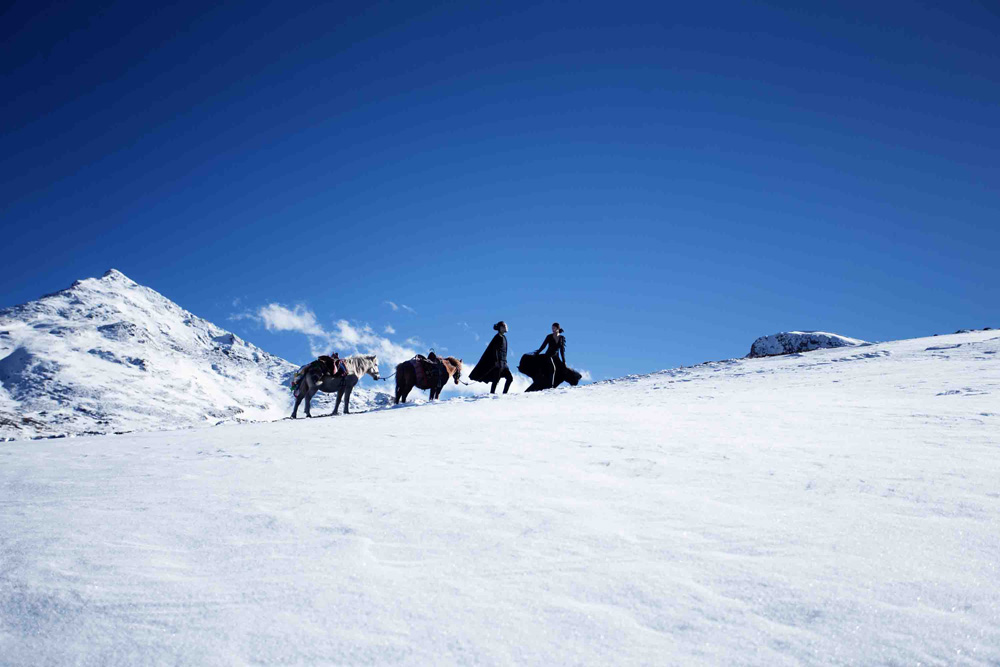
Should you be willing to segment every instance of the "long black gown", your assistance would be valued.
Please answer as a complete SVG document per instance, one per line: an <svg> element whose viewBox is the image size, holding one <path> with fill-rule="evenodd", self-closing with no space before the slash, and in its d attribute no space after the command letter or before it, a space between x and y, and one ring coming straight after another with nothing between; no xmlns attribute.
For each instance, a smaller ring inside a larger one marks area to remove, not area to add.
<svg viewBox="0 0 1000 667"><path fill-rule="evenodd" d="M536 391L555 387L565 381L574 386L582 379L582 375L565 365L565 354L566 340L564 336L556 334L548 334L540 348L531 354L524 354L517 369L522 373L531 377L533 381L526 391Z"/></svg>

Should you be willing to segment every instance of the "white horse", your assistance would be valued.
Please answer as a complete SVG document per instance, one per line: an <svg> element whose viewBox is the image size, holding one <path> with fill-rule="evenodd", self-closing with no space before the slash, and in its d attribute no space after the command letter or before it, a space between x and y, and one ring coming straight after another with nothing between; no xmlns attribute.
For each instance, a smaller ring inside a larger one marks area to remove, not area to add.
<svg viewBox="0 0 1000 667"><path fill-rule="evenodd" d="M362 376L368 373L374 380L379 380L379 370L376 354L347 357L342 360L347 370L347 375L342 377L321 376L318 372L311 371L306 373L300 383L296 395L295 403L291 417L296 418L300 402L305 398L305 411L306 417L311 417L310 407L312 398L316 392L321 390L327 393L337 393L337 397L333 415L338 415L342 399L344 403L344 414L350 414L349 402L352 391Z"/></svg>

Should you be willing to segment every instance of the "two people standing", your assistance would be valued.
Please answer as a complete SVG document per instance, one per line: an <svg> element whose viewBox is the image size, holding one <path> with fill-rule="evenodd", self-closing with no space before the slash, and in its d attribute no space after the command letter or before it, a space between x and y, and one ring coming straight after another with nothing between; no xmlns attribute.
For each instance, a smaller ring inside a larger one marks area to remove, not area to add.
<svg viewBox="0 0 1000 667"><path fill-rule="evenodd" d="M498 332L491 341L470 376L470 380L492 383L490 394L495 392L500 379L505 379L504 395L508 392L513 379L507 360L507 344L506 335L508 328L504 320L495 324L493 328ZM557 322L552 324L552 331L545 339L534 355L540 355L546 360L542 365L547 369L551 365L551 374L546 370L544 374L552 376L548 386L555 386L559 372L566 368L565 361L566 340L561 325Z"/></svg>

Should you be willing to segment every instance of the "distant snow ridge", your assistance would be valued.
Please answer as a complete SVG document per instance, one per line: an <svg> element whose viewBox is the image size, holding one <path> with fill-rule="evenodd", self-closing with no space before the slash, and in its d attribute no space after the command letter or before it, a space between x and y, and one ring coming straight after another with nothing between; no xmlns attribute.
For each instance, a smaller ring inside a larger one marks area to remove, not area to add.
<svg viewBox="0 0 1000 667"><path fill-rule="evenodd" d="M0 312L0 439L166 429L215 424L224 421L275 420L290 414L292 398L286 381L298 366L266 352L186 310L151 289L138 284L113 268L101 278L77 281L70 288ZM356 388L351 407L362 411L379 403L380 395Z"/></svg>
<svg viewBox="0 0 1000 667"><path fill-rule="evenodd" d="M820 349L854 346L866 344L863 340L851 338L832 333L813 331L805 332L794 331L778 333L756 339L752 345L748 357L752 358L791 354Z"/></svg>

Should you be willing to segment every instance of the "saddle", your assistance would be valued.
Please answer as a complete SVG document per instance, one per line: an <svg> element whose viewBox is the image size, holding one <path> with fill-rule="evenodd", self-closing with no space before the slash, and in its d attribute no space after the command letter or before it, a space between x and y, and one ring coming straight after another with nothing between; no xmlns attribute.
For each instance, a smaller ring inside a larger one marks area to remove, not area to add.
<svg viewBox="0 0 1000 667"><path fill-rule="evenodd" d="M443 364L436 356L432 359L419 354L417 354L409 362L413 368L415 376L415 387L422 390L440 387L444 386L444 379L447 374Z"/></svg>
<svg viewBox="0 0 1000 667"><path fill-rule="evenodd" d="M295 397L298 397L298 391L303 379L309 372L314 371L319 374L320 378L331 377L335 377L336 363L332 358L324 355L306 365L300 367L293 375L290 381L290 389Z"/></svg>

